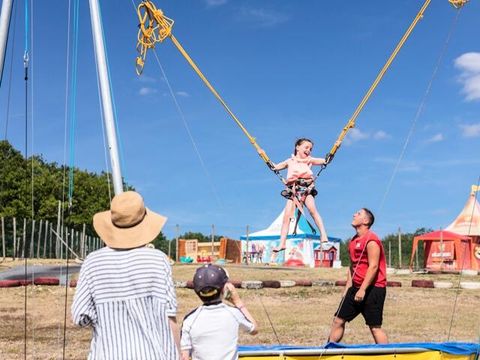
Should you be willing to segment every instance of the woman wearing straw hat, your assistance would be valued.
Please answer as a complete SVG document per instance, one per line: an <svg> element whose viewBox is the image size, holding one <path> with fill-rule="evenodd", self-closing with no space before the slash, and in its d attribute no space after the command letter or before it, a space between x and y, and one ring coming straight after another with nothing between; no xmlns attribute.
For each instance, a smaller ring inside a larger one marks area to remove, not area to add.
<svg viewBox="0 0 480 360"><path fill-rule="evenodd" d="M179 335L176 320L176 297L172 279L171 269L166 256L163 252L144 246L156 238L167 219L144 206L143 198L137 192L127 191L114 197L111 203L111 210L95 214L93 221L94 229L107 246L88 255L82 266L72 308L72 315L74 323L81 326L93 326L93 331L89 359L154 359L169 360L178 358Z"/></svg>

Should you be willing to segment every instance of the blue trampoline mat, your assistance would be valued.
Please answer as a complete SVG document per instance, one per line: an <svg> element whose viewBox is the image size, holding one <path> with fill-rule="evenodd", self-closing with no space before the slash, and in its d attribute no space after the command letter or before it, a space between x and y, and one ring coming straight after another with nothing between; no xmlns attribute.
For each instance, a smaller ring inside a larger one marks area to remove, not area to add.
<svg viewBox="0 0 480 360"><path fill-rule="evenodd" d="M306 346L280 345L245 345L239 346L239 352L271 351L294 350L305 350L309 349L313 350L318 349L348 349L352 350L357 349L395 349L422 348L430 350L434 350L456 355L467 355L480 353L480 344L461 342L448 342L438 343L424 342L426 343L419 342L417 343L393 343L380 345L374 344L366 344L350 345L339 343L329 343L325 346L316 346L318 347Z"/></svg>

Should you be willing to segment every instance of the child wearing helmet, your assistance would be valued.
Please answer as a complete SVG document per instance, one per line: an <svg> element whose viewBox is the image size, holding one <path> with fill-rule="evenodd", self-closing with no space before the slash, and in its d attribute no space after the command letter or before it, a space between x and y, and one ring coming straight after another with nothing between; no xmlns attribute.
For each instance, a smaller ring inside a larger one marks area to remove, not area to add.
<svg viewBox="0 0 480 360"><path fill-rule="evenodd" d="M197 269L193 280L194 290L204 304L193 310L185 316L181 331L181 350L182 360L213 360L238 359L237 345L238 341L238 332L240 328L255 336L257 332L257 323L241 300L234 286L229 281L226 271L217 265L209 264ZM229 306L223 302L222 297L231 302L234 306Z"/></svg>

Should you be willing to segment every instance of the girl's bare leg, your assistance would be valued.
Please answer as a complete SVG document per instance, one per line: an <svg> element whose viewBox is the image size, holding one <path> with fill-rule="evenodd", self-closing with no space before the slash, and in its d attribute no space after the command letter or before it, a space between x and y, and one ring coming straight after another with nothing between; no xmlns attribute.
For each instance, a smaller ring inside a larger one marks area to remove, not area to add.
<svg viewBox="0 0 480 360"><path fill-rule="evenodd" d="M328 240L327 234L324 226L323 221L319 213L316 208L314 198L312 195L308 195L305 200L305 204L309 211L316 225L320 231L321 235L321 242L327 242Z"/></svg>
<svg viewBox="0 0 480 360"><path fill-rule="evenodd" d="M271 261L275 261L276 257L277 254L279 250L284 250L286 247L286 241L288 233L290 222L290 220L293 214L294 208L294 204L292 200L287 200L287 202L284 210L284 214L283 218L281 231L280 236L280 243L279 247L273 249Z"/></svg>

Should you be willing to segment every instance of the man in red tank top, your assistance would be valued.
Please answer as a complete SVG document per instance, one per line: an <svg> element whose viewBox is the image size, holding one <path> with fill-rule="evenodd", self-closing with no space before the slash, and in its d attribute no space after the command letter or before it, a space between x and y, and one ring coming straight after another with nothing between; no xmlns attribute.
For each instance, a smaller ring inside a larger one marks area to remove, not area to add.
<svg viewBox="0 0 480 360"><path fill-rule="evenodd" d="M383 246L377 235L370 230L374 222L374 216L370 210L362 208L353 215L352 225L356 231L356 235L351 240L348 247L351 265L347 273L347 282L340 306L335 315L329 338L330 342L339 342L343 336L346 322L350 322L361 313L364 318L376 343L388 343L387 335L382 328L383 309L386 293L386 261Z"/></svg>

